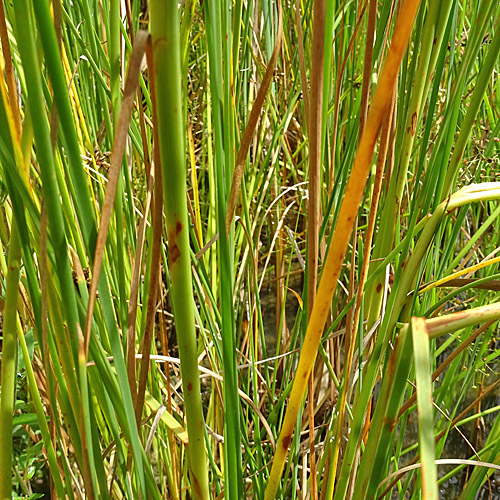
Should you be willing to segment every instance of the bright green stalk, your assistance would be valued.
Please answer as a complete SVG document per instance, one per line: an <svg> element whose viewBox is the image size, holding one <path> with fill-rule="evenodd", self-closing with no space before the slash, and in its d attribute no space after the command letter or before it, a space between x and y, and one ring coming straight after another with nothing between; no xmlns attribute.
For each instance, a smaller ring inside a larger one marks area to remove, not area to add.
<svg viewBox="0 0 500 500"><path fill-rule="evenodd" d="M14 399L16 379L17 345L16 323L17 319L17 305L19 285L19 278L21 259L21 247L16 223L14 218L11 228L11 235L8 258L8 269L3 317L3 333L1 375L0 426L0 500L6 500L12 498L12 463L13 449L12 442Z"/></svg>
<svg viewBox="0 0 500 500"><path fill-rule="evenodd" d="M219 282L222 323L222 339L224 382L224 434L225 487L227 498L235 499L242 498L243 492L242 480L240 418L238 388L235 351L235 327L233 303L234 275L233 257L234 253L233 229L227 235L225 225L227 201L234 161L234 105L232 101L231 80L231 40L231 26L229 8L217 1L212 1L205 4L207 24L207 40L210 69L210 85L212 93L214 141L215 147L217 220L219 235L218 247L219 253Z"/></svg>
<svg viewBox="0 0 500 500"><path fill-rule="evenodd" d="M225 169L219 169L217 184L219 189L217 199L218 229L221 236L219 244L221 269L220 278L221 300L223 324L224 405L225 411L225 434L226 438L224 443L226 460L225 475L227 498L236 499L243 499L242 463L241 456L240 412L238 389L238 378L235 351L235 338L236 334L233 302L234 292L234 230L232 229L227 233L224 229L227 205L235 159L235 120L232 76L233 68L238 68L239 51L231 53L232 41L232 0L226 0L222 5L222 16L221 31L223 50L224 72L223 129L225 161ZM239 40L234 40L235 44L239 45Z"/></svg>
<svg viewBox="0 0 500 500"><path fill-rule="evenodd" d="M194 316L194 303L191 270L188 218L186 196L186 165L181 77L181 55L177 1L153 0L150 5L151 19L150 23L155 65L154 72L157 97L159 146L163 173L164 199L169 251L169 266L171 281L171 290L181 363L182 384L189 441L188 455L194 499L209 499L208 473L204 437L204 428L197 355L197 343Z"/></svg>
<svg viewBox="0 0 500 500"><path fill-rule="evenodd" d="M111 96L113 116L113 123L116 124L118 117L121 99L120 78L120 43L121 39L120 28L121 21L120 12L120 0L110 0L110 7L109 48L111 92Z"/></svg>

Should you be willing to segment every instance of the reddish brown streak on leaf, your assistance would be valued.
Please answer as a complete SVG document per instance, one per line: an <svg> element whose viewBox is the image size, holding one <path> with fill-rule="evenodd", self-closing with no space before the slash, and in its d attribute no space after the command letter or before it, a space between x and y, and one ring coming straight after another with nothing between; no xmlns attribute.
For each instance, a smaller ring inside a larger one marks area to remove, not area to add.
<svg viewBox="0 0 500 500"><path fill-rule="evenodd" d="M415 111L412 116L412 127L411 132L413 137L414 136L416 131L417 119L417 114Z"/></svg>
<svg viewBox="0 0 500 500"><path fill-rule="evenodd" d="M180 250L177 244L178 236L182 230L183 226L181 222L177 220L174 227L172 231L169 232L168 239L168 244L170 259L171 264L175 263L181 254Z"/></svg>
<svg viewBox="0 0 500 500"><path fill-rule="evenodd" d="M282 445L284 450L287 452L291 441L292 437L291 435L287 435L283 437Z"/></svg>
<svg viewBox="0 0 500 500"><path fill-rule="evenodd" d="M396 419L392 418L384 418L384 422L387 427L389 427L391 433L394 428L396 423Z"/></svg>
<svg viewBox="0 0 500 500"><path fill-rule="evenodd" d="M179 249L175 241L170 240L168 245L170 258L171 264L175 263L177 261L181 254Z"/></svg>
<svg viewBox="0 0 500 500"><path fill-rule="evenodd" d="M376 291L378 293L380 293L382 288L382 284L380 282L377 286Z"/></svg>

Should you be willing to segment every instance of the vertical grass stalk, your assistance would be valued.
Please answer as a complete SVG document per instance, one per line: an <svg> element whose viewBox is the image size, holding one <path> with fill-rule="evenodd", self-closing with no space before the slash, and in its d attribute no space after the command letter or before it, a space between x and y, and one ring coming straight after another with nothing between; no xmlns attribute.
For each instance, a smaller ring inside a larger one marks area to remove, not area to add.
<svg viewBox="0 0 500 500"><path fill-rule="evenodd" d="M169 252L169 268L171 280L171 291L181 364L182 384L189 441L188 456L194 498L209 499L207 462L204 438L204 428L197 355L197 343L194 318L194 303L191 270L188 218L186 196L186 154L185 149L180 57L181 53L177 2L171 1L153 0L150 5L151 22L150 26L152 38L155 67L156 100L158 104L158 134L163 176L164 200Z"/></svg>
<svg viewBox="0 0 500 500"><path fill-rule="evenodd" d="M228 194L230 190L230 181L234 168L234 105L231 78L231 38L231 15L230 2L213 1L205 3L209 63L210 67L210 85L212 90L215 161L216 169L215 175L217 224L219 233L218 252L219 263L218 282L220 296L222 323L222 358L224 377L223 395L224 401L224 469L226 494L227 498L242 498L242 483L240 415L235 349L235 324L233 298L234 284L233 270L234 266L234 238L231 220L227 220L232 209L228 205Z"/></svg>
<svg viewBox="0 0 500 500"><path fill-rule="evenodd" d="M0 430L0 500L6 500L12 498L12 465L13 447L12 442L14 399L16 379L17 345L16 325L17 319L17 305L19 286L19 277L21 258L21 248L17 226L13 219L10 240L8 262L8 269L5 300L3 315L3 334L1 368Z"/></svg>

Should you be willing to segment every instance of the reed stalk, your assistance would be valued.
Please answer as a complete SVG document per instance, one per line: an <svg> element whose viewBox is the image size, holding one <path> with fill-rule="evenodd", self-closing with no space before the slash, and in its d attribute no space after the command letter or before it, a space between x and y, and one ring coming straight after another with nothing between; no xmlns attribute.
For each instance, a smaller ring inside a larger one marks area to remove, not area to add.
<svg viewBox="0 0 500 500"><path fill-rule="evenodd" d="M169 254L169 267L173 307L180 354L183 395L189 441L188 451L192 493L194 498L206 500L210 497L208 483L207 457L205 449L204 426L198 365L198 353L195 321L189 238L189 227L186 197L186 166L184 109L182 96L181 55L178 7L176 2L155 1L151 1L151 33L155 68L154 73L156 93L159 144L162 172L165 213Z"/></svg>

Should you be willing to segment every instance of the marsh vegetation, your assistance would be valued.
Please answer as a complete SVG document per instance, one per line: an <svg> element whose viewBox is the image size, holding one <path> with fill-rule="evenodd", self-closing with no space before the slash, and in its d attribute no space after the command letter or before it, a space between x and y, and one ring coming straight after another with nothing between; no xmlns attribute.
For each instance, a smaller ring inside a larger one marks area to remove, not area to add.
<svg viewBox="0 0 500 500"><path fill-rule="evenodd" d="M500 316L500 76L500 8L495 0L259 0L122 0L19 0L0 3L1 74L0 127L0 255L2 331L0 433L0 498L199 499L384 499L494 498L500 453L498 320Z"/></svg>

